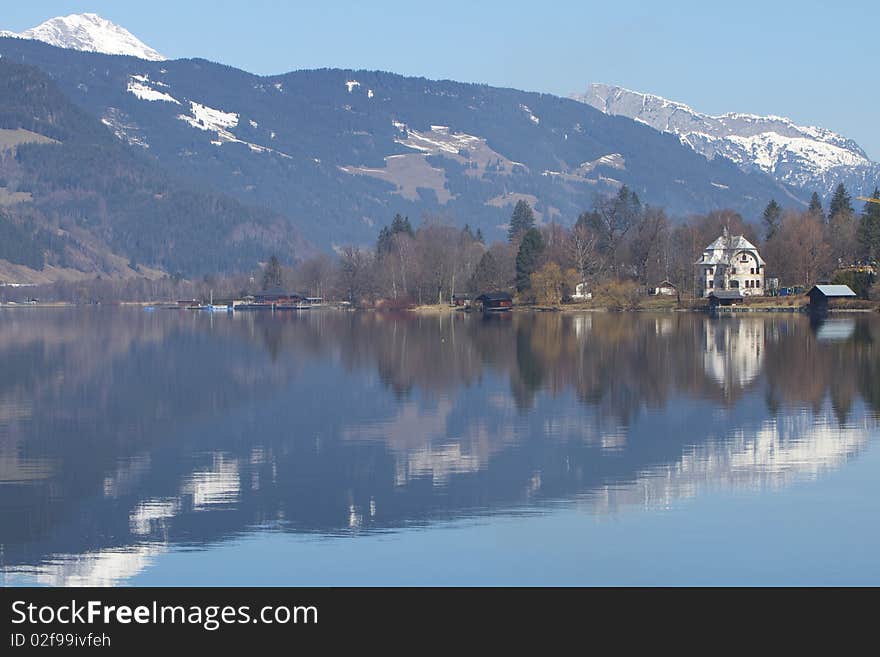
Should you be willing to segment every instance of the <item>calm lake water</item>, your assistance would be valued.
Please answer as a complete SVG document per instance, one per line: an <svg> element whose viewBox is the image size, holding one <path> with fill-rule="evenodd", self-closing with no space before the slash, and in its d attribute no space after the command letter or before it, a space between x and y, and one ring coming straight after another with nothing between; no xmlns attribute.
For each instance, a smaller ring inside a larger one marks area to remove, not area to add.
<svg viewBox="0 0 880 657"><path fill-rule="evenodd" d="M821 324L791 313L712 318L695 314L549 314L417 316L317 310L299 314L216 314L164 310L0 308L0 581L8 585L715 584L880 584L880 316L835 316Z"/></svg>

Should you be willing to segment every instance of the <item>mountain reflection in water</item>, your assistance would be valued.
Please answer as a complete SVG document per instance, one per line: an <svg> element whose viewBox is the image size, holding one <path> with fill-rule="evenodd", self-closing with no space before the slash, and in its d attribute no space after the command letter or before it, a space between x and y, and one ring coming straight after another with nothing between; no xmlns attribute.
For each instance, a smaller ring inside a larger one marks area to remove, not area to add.
<svg viewBox="0 0 880 657"><path fill-rule="evenodd" d="M17 309L0 311L0 566L7 579L61 585L124 583L169 549L200 548L264 530L351 537L467 517L537 513L565 504L601 515L631 506L658 510L716 489L769 490L840 467L865 449L875 435L880 404L880 320L865 315L815 323L794 314L713 318L690 314L521 314L490 318L459 314L443 317L321 311L304 314L219 316L181 311Z"/></svg>

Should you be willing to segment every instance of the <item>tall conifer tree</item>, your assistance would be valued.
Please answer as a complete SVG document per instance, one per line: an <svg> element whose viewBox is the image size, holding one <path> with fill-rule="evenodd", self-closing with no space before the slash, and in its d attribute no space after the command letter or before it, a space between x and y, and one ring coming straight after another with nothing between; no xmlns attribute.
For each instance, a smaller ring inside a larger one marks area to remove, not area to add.
<svg viewBox="0 0 880 657"><path fill-rule="evenodd" d="M813 191L810 202L808 208L808 212L816 216L824 221L825 220L824 211L822 205L821 200L817 192Z"/></svg>
<svg viewBox="0 0 880 657"><path fill-rule="evenodd" d="M839 183L833 194L832 198L830 202L828 215L829 219L834 217L841 212L853 213L852 200L843 183Z"/></svg>
<svg viewBox="0 0 880 657"><path fill-rule="evenodd" d="M532 227L527 230L523 236L516 258L515 264L516 268L516 287L518 292L522 292L530 287L530 280L531 274L537 270L539 261L544 249L544 241L542 235L536 228Z"/></svg>
<svg viewBox="0 0 880 657"><path fill-rule="evenodd" d="M857 237L862 254L864 258L870 261L875 262L880 259L880 203L866 202L860 219L857 233ZM871 198L880 200L880 190L876 186Z"/></svg>
<svg viewBox="0 0 880 657"><path fill-rule="evenodd" d="M765 226L765 239L768 240L772 239L778 231L781 219L782 210L778 203L772 198L764 210L762 220Z"/></svg>
<svg viewBox="0 0 880 657"><path fill-rule="evenodd" d="M516 204L509 225L508 238L510 242L514 242L535 225L535 220L533 210L525 200L519 200Z"/></svg>

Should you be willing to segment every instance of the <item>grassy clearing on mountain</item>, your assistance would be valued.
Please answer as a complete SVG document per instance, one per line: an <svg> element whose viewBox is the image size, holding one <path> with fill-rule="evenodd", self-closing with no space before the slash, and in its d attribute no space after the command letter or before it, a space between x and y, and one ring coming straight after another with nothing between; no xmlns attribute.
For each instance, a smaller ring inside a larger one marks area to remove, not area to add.
<svg viewBox="0 0 880 657"><path fill-rule="evenodd" d="M20 129L12 129L0 128L0 152L13 149L20 144L31 143L39 143L43 144L58 143L58 141L37 133L28 130Z"/></svg>

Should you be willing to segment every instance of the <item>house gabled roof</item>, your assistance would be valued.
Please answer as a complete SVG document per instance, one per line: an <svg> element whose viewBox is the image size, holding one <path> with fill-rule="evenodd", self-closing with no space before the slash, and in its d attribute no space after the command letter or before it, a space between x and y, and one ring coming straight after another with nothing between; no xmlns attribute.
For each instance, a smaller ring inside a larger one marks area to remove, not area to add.
<svg viewBox="0 0 880 657"><path fill-rule="evenodd" d="M756 256L759 265L766 264L755 246L742 235L731 236L723 234L713 241L709 246L705 248L703 254L695 264L714 265L728 265L738 252L747 251Z"/></svg>
<svg viewBox="0 0 880 657"><path fill-rule="evenodd" d="M822 284L820 285L816 285L806 294L811 295L813 290L817 290L824 296L829 298L852 297L857 297L856 293L847 285L840 285Z"/></svg>
<svg viewBox="0 0 880 657"><path fill-rule="evenodd" d="M714 250L718 249L733 250L743 250L752 249L756 250L756 247L742 235L730 236L720 235L713 243L708 246L706 250Z"/></svg>

